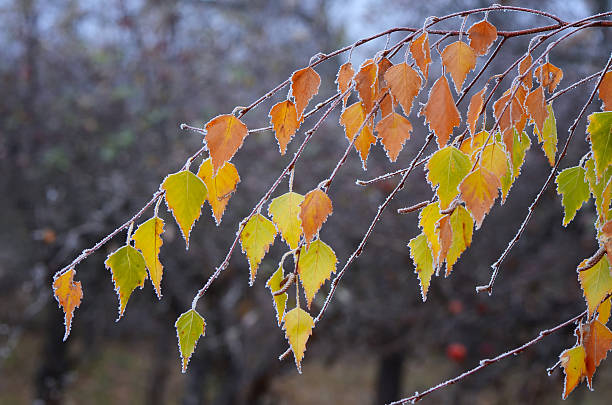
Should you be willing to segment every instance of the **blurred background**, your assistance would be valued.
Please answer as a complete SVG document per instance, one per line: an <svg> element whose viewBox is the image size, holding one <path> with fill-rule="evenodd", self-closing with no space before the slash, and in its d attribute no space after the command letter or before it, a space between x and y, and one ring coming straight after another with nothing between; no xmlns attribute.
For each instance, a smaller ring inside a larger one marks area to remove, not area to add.
<svg viewBox="0 0 612 405"><path fill-rule="evenodd" d="M431 192L419 168L389 208L364 251L344 277L329 311L313 332L300 376L291 359L276 360L286 347L265 283L286 247L279 237L260 268L256 285L248 288L248 263L240 251L197 307L207 321L206 337L201 339L186 375L181 373L173 323L227 252L237 226L290 159L304 133L317 119L308 120L283 158L270 131L250 135L234 160L242 179L218 229L207 205L194 229L188 253L171 215L160 209L167 226L160 258L166 269L162 283L163 300L158 301L150 284L132 294L125 316L116 324L117 298L104 259L124 242L124 232L77 267L77 277L85 294L67 342L63 343L63 314L51 294L52 274L122 223L148 200L166 174L176 171L201 144L201 135L179 130L180 122L200 126L216 115L250 103L306 64L318 52L328 52L393 26L422 27L424 17L489 5L486 1L262 0L110 0L102 2L71 0L0 0L0 239L0 404L379 404L418 392L476 365L479 360L512 348L585 309L575 270L576 264L596 250L593 203L588 203L566 229L561 226L562 208L553 186L549 188L522 238L503 266L492 296L474 294L474 287L488 282L491 265L513 236L550 168L534 138L522 173L503 207L495 206L448 279L434 277L427 302L423 304L406 243L419 233L416 214L397 216L395 210L430 198ZM535 404L560 402L563 380L560 370L547 377L546 370L575 339L570 326L515 358L508 359L424 399L423 404ZM373 146L365 173L354 150L331 191L335 211L320 233L343 263L361 238L377 208L396 180L362 188L353 183L408 165L427 133L415 107L411 119L415 130L395 165L389 163L381 146ZM583 31L552 51L550 61L564 69L563 87L602 68L609 56L612 33L594 29ZM336 111L313 139L296 168L295 190L304 194L326 177L347 145ZM569 21L612 9L610 0L553 1L502 1L506 4L537 7ZM597 370L593 394L583 384L570 395L569 403L607 404L612 394L612 365L609 359ZM560 143L565 141L567 129L594 86L592 81L554 102ZM551 24L547 18L499 11L488 17L501 31ZM529 37L509 40L484 77L499 73L525 51ZM347 57L346 53L317 67L323 83L315 104L335 93L334 74ZM269 108L287 95L284 90L243 119L249 128L267 126ZM583 120L561 168L574 165L586 151ZM354 66L384 47L385 37L353 52ZM438 57L435 53L429 82L440 74ZM319 311L328 286L315 299L312 312ZM462 20L455 19L440 27L458 29ZM600 109L598 99L587 112ZM465 117L466 100L459 107ZM404 35L391 36L392 44ZM276 195L286 191L284 182Z"/></svg>

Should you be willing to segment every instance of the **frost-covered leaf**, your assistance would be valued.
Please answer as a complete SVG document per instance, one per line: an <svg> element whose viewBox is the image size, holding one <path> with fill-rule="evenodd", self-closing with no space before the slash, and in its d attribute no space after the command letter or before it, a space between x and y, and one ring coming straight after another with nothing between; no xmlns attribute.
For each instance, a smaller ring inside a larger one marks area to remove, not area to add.
<svg viewBox="0 0 612 405"><path fill-rule="evenodd" d="M401 63L389 68L385 74L384 77L390 88L391 93L395 99L397 99L402 107L405 115L409 116L413 103L414 99L418 94L422 84L422 80L416 71L406 63Z"/></svg>
<svg viewBox="0 0 612 405"><path fill-rule="evenodd" d="M313 240L320 230L323 224L332 213L333 211L332 203L326 193L319 189L314 189L305 195L304 199L300 205L300 209L299 218L301 219L304 236L307 244L308 243Z"/></svg>
<svg viewBox="0 0 612 405"><path fill-rule="evenodd" d="M283 322L285 314L286 303L289 295L285 292L283 294L273 295L274 306L277 316L278 326L281 326ZM284 278L284 273L282 264L272 275L269 279L266 284L272 294L282 289L282 285L281 284Z"/></svg>
<svg viewBox="0 0 612 405"><path fill-rule="evenodd" d="M520 62L518 68L519 75L522 75L526 73L528 68L532 65L533 62L531 54L527 54ZM528 73L522 81L522 84L526 87L527 91L531 89L533 85L532 74Z"/></svg>
<svg viewBox="0 0 612 405"><path fill-rule="evenodd" d="M271 109L269 115L271 124L275 133L281 155L285 154L287 146L300 126L303 120L298 120L297 115L297 111L294 103L289 100L285 100L274 105Z"/></svg>
<svg viewBox="0 0 612 405"><path fill-rule="evenodd" d="M342 94L348 89L353 78L355 74L352 64L349 61L341 66L337 74L336 80L338 92ZM350 93L343 97L343 107L345 107L349 97L350 97Z"/></svg>
<svg viewBox="0 0 612 405"><path fill-rule="evenodd" d="M315 295L325 281L330 278L332 273L335 273L337 260L335 253L330 247L319 239L311 243L301 251L298 263L298 271L301 282L305 292L308 307L309 307Z"/></svg>
<svg viewBox="0 0 612 405"><path fill-rule="evenodd" d="M542 86L547 87L548 92L552 94L563 77L563 71L559 68L552 64L548 62L535 69L534 75Z"/></svg>
<svg viewBox="0 0 612 405"><path fill-rule="evenodd" d="M519 94L521 87L515 91L514 97L512 97L512 89L508 89L493 105L494 115L499 123L499 128L504 137L511 137L515 127L519 130L519 124L525 115L525 114ZM511 150L512 146L509 142L505 142L507 149Z"/></svg>
<svg viewBox="0 0 612 405"><path fill-rule="evenodd" d="M596 175L595 166L595 161L591 157L585 164L586 173L585 178L587 179L591 193L595 199L595 205L598 217L598 224L600 225L606 221L608 216L610 199L609 197L612 193L612 165L608 166L604 171L600 178Z"/></svg>
<svg viewBox="0 0 612 405"><path fill-rule="evenodd" d="M449 87L448 82L445 76L441 76L434 84L431 88L428 101L419 112L419 116L425 116L425 122L429 124L429 129L435 133L438 145L441 148L446 145L454 128L460 125L461 121L461 116L456 106Z"/></svg>
<svg viewBox="0 0 612 405"><path fill-rule="evenodd" d="M250 285L253 285L259 265L273 243L277 232L275 225L268 219L261 214L257 213L251 217L244 227L240 235L240 241L243 253L245 253L248 259L250 270Z"/></svg>
<svg viewBox="0 0 612 405"><path fill-rule="evenodd" d="M520 174L521 168L524 162L527 150L530 150L531 142L529 138L524 132L520 134L515 130L513 132L513 138L512 149L510 153L511 157L506 174L501 178L502 192L502 204L504 203L506 198L513 183Z"/></svg>
<svg viewBox="0 0 612 405"><path fill-rule="evenodd" d="M232 158L237 151L242 145L244 140L248 134L248 130L245 124L241 122L238 118L230 114L218 116L209 121L205 126L206 133L205 140L212 160L213 172L215 175L221 167Z"/></svg>
<svg viewBox="0 0 612 405"><path fill-rule="evenodd" d="M179 227L186 242L186 247L188 250L190 232L194 223L200 216L201 212L201 208L207 197L207 189L205 183L197 176L188 170L184 170L167 176L161 186L165 193L165 198L168 208L172 213Z"/></svg>
<svg viewBox="0 0 612 405"><path fill-rule="evenodd" d="M544 96L543 86L539 86L528 94L525 101L525 107L530 117L534 122L537 129L539 133L543 133L544 124L547 118L549 113L547 108Z"/></svg>
<svg viewBox="0 0 612 405"><path fill-rule="evenodd" d="M599 97L602 101L602 111L612 111L612 71L608 71L604 76L600 85L598 92Z"/></svg>
<svg viewBox="0 0 612 405"><path fill-rule="evenodd" d="M364 61L354 78L356 84L356 88L360 99L361 99L365 114L369 113L374 106L378 98L379 90L377 81L378 73L378 65L371 59Z"/></svg>
<svg viewBox="0 0 612 405"><path fill-rule="evenodd" d="M205 335L205 321L199 313L193 309L190 310L180 315L175 324L175 327L177 331L178 344L180 353L182 360L182 372L185 373L189 362L192 355L195 350L198 341L200 337Z"/></svg>
<svg viewBox="0 0 612 405"><path fill-rule="evenodd" d="M434 263L433 254L428 242L428 237L423 233L410 240L408 245L410 249L410 255L413 261L415 267L415 271L420 281L422 298L425 303L431 279L434 272Z"/></svg>
<svg viewBox="0 0 612 405"><path fill-rule="evenodd" d="M459 191L457 187L471 170L471 162L468 156L453 146L448 146L437 151L429 160L426 166L427 172L427 180L431 183L432 187L437 187L437 194L440 201L440 209L446 209L454 198L458 195Z"/></svg>
<svg viewBox="0 0 612 405"><path fill-rule="evenodd" d="M297 369L301 374L301 364L306 348L306 344L312 332L314 325L314 321L309 313L298 307L297 307L286 313L284 325L285 335L289 343L294 356Z"/></svg>
<svg viewBox="0 0 612 405"><path fill-rule="evenodd" d="M442 214L440 214L439 203L438 201L431 203L424 207L419 214L419 225L425 235L430 246L434 263L434 267L437 267L436 262L440 252L440 245L438 236L436 232L436 225L442 217Z"/></svg>
<svg viewBox="0 0 612 405"><path fill-rule="evenodd" d="M453 212L450 217L450 225L452 232L452 242L446 256L446 276L450 275L452 268L456 263L461 255L471 244L473 232L474 222L467 210L460 204Z"/></svg>
<svg viewBox="0 0 612 405"><path fill-rule="evenodd" d="M429 41L427 32L423 32L423 33L412 41L409 48L417 66L418 66L421 71L423 75L426 81L428 77L428 68L432 61L431 59Z"/></svg>
<svg viewBox="0 0 612 405"><path fill-rule="evenodd" d="M565 226L571 222L575 216L577 211L580 209L584 202L587 202L590 196L590 192L588 184L585 178L586 172L584 168L576 166L564 170L558 174L555 181L557 185L557 193L562 196L562 204L564 208L564 214L563 225Z"/></svg>
<svg viewBox="0 0 612 405"><path fill-rule="evenodd" d="M403 148L405 141L410 138L410 134L412 130L412 124L404 117L397 113L391 113L377 123L375 129L384 147L391 162L395 162L400 152Z"/></svg>
<svg viewBox="0 0 612 405"><path fill-rule="evenodd" d="M612 111L607 112L599 112L591 114L588 118L589 122L587 129L595 162L596 173L598 178L600 178L605 170L612 164Z"/></svg>
<svg viewBox="0 0 612 405"><path fill-rule="evenodd" d="M481 111L484 103L484 93L486 92L487 88L486 85L483 89L472 96L468 109L467 117L467 121L470 132L473 136L475 134L476 124L478 120L481 115Z"/></svg>
<svg viewBox="0 0 612 405"><path fill-rule="evenodd" d="M564 388L562 398L566 399L567 397L580 382L584 379L586 371L586 353L584 347L580 345L578 345L561 353L560 357L560 361L565 373Z"/></svg>
<svg viewBox="0 0 612 405"><path fill-rule="evenodd" d="M161 281L163 273L163 267L159 259L159 253L163 242L160 236L164 231L164 221L155 215L154 217L141 224L135 232L133 236L136 248L142 252L149 275L157 295L160 300L162 296L161 291Z"/></svg>
<svg viewBox="0 0 612 405"><path fill-rule="evenodd" d="M316 71L310 67L306 67L293 73L291 77L291 93L294 98L297 112L297 117L301 120L304 111L310 101L318 92L321 81L320 77Z"/></svg>
<svg viewBox="0 0 612 405"><path fill-rule="evenodd" d="M473 48L461 41L457 41L446 46L441 55L443 65L450 73L454 83L457 93L459 93L468 73L474 69L476 64L476 54Z"/></svg>
<svg viewBox="0 0 612 405"><path fill-rule="evenodd" d="M80 281L74 281L75 270L72 268L55 279L53 283L53 288L54 296L58 303L63 309L64 313L65 327L65 332L63 340L66 341L70 333L72 320L75 309L78 308L81 302L83 295L82 289Z"/></svg>
<svg viewBox="0 0 612 405"><path fill-rule="evenodd" d="M476 222L476 229L480 228L485 215L490 211L498 194L498 190L501 186L498 177L484 167L479 167L467 176L463 181L459 187L461 193L461 197Z"/></svg>
<svg viewBox="0 0 612 405"><path fill-rule="evenodd" d="M585 351L586 375L588 384L592 389L592 378L597 368L600 364L607 356L607 352L612 349L612 332L603 324L596 320L594 320L588 327L588 329L584 335L583 344Z"/></svg>
<svg viewBox="0 0 612 405"><path fill-rule="evenodd" d="M603 324L605 325L608 321L610 317L612 310L612 298L607 298L604 302L600 304L598 311L598 315L597 320Z"/></svg>
<svg viewBox="0 0 612 405"><path fill-rule="evenodd" d="M346 136L350 142L356 136L357 132L364 122L367 114L362 102L356 102L343 111L340 118L340 124L344 126ZM367 158L372 144L373 144L377 141L372 132L372 120L370 119L363 127L354 143L355 148L359 154L361 159L363 168L366 169Z"/></svg>
<svg viewBox="0 0 612 405"><path fill-rule="evenodd" d="M547 105L548 115L543 125L543 130L541 134L537 131L537 127L534 127L534 132L536 132L539 140L542 145L542 148L551 166L554 166L557 149L557 132L555 115L552 107L552 103Z"/></svg>
<svg viewBox="0 0 612 405"><path fill-rule="evenodd" d="M299 214L301 209L300 205L305 200L303 195L293 192L289 192L273 199L269 205L268 212L280 232L282 237L292 250L297 248L302 232L302 223Z"/></svg>
<svg viewBox="0 0 612 405"><path fill-rule="evenodd" d="M226 162L214 176L213 172L212 163L210 157L202 162L198 171L197 175L205 184L207 188L207 199L211 207L213 216L217 225L220 225L223 214L231 196L237 188L237 185L240 181L240 177L236 168L232 163Z"/></svg>
<svg viewBox="0 0 612 405"><path fill-rule="evenodd" d="M486 20L482 20L477 22L470 27L468 31L468 36L470 41L470 45L474 50L477 55L483 55L487 54L490 47L497 38L497 30L495 26Z"/></svg>
<svg viewBox="0 0 612 405"><path fill-rule="evenodd" d="M610 272L608 257L604 255L595 266L587 270L578 272L578 277L587 303L589 315L591 316L608 293L612 293L612 276ZM581 266L585 263L583 262Z"/></svg>
<svg viewBox="0 0 612 405"><path fill-rule="evenodd" d="M117 321L122 317L131 294L137 287L142 288L147 277L145 262L143 255L135 248L130 245L125 245L109 255L105 262L105 266L111 271L112 277L119 300L119 315Z"/></svg>

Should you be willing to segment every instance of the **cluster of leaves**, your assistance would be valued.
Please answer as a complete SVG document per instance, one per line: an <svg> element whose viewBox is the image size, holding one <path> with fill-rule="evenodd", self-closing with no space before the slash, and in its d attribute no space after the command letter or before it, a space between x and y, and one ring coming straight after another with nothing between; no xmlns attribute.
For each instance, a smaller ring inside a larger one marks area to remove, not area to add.
<svg viewBox="0 0 612 405"><path fill-rule="evenodd" d="M437 149L425 162L426 176L434 194L429 202L421 205L418 222L421 233L409 241L408 245L425 302L433 276L444 266L444 275L448 276L499 197L500 204L504 203L514 182L518 177L533 139L539 143L551 166L557 167L557 130L552 101L547 102L546 94L553 94L563 77L562 70L548 61L548 50L534 61L529 51L518 62L518 75L511 85L491 106L495 124L486 129L486 108L498 85L489 92L488 83L471 97L465 120L466 131L453 138L453 131L463 123L447 75L452 81L455 92L463 96L475 82L464 88L466 77L475 69L478 57L487 55L499 32L485 17L467 30L467 41L461 36L441 51L442 75L431 84L426 102L419 111L437 141ZM334 250L319 238L319 231L333 211L333 205L327 191L335 173L304 195L293 190L291 166L288 191L270 200L266 212L261 212L267 197L239 224L237 236L249 265L249 283L254 284L260 264L278 235L289 248L266 284L270 291L279 326L283 329L299 371L308 340L317 321L309 312L314 297L336 271L337 259ZM123 316L131 293L149 277L160 300L163 268L159 258L165 221L158 216L159 203L164 199L182 233L188 249L191 229L200 216L203 205L208 202L217 225L221 222L225 209L240 180L237 168L230 162L250 133L237 114L220 115L209 121L202 130L209 155L195 174L190 168L191 159L181 171L167 176L161 185L153 217L140 224L133 233L131 223L125 245L109 255L105 263L111 274L119 300L119 319ZM612 249L612 110L612 74L611 70L602 77L599 90L603 111L590 115L587 130L592 149L577 166L565 169L555 178L565 212L563 226L567 225L590 197L594 197L597 214L595 225L603 253L585 261L579 268L578 276L588 306L588 316L576 331L577 345L559 356L566 375L564 397L585 377L591 387L593 374L612 346L612 333L605 325L609 318L612 277L608 259ZM432 62L429 33L419 29L411 38L404 62L393 64L385 51L354 68L350 61L341 66L337 75L338 99L343 108L339 121L351 146L355 148L365 170L370 149L379 140L391 162L396 162L412 131L409 119L415 99L426 87ZM312 65L292 73L288 98L273 105L268 114L282 156L307 115L306 108L319 91L321 79ZM175 324L184 373L199 339L205 334L205 320L196 310L199 292L190 310L180 315ZM66 339L69 335L73 314L83 296L80 282L74 282L75 268L70 268L57 276L53 284L55 296L65 312ZM285 260L293 258L293 270L285 271ZM300 287L304 293L306 309L300 306ZM295 284L295 298L290 300L290 287ZM351 95L358 99L349 105ZM525 129L532 126L531 135Z"/></svg>

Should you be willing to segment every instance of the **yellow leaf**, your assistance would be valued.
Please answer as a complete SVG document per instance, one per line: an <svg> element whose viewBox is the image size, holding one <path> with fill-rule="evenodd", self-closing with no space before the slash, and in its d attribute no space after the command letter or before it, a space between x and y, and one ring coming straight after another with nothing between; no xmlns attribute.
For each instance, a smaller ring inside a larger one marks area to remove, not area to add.
<svg viewBox="0 0 612 405"><path fill-rule="evenodd" d="M597 320L603 324L605 325L608 321L610 317L612 308L612 299L608 297L599 307Z"/></svg>
<svg viewBox="0 0 612 405"><path fill-rule="evenodd" d="M442 217L439 208L439 202L436 201L423 208L419 214L419 225L426 236L431 249L434 262L434 267L437 267L436 261L440 253L440 245L438 237L436 233L436 225Z"/></svg>
<svg viewBox="0 0 612 405"><path fill-rule="evenodd" d="M474 50L477 55L485 55L488 51L490 47L497 37L497 30L494 25L485 20L481 20L470 27L468 31L468 36L470 41L470 45Z"/></svg>
<svg viewBox="0 0 612 405"><path fill-rule="evenodd" d="M586 372L586 368L585 357L586 355L584 347L579 345L564 351L560 356L560 361L565 373L564 389L562 397L564 400L568 396L584 377Z"/></svg>
<svg viewBox="0 0 612 405"><path fill-rule="evenodd" d="M314 326L314 322L309 313L297 307L286 313L284 327L286 339L288 340L293 353L297 369L301 374L301 364L306 348L306 344Z"/></svg>
<svg viewBox="0 0 612 405"><path fill-rule="evenodd" d="M399 102L403 109L405 115L409 115L412 107L414 98L418 95L422 84L422 81L417 72L406 63L401 63L389 68L385 74L384 77L390 88L391 93Z"/></svg>
<svg viewBox="0 0 612 405"><path fill-rule="evenodd" d="M285 100L274 105L271 109L269 115L279 147L281 155L285 154L287 146L300 126L303 120L297 120L297 111L294 103L289 100Z"/></svg>
<svg viewBox="0 0 612 405"><path fill-rule="evenodd" d="M161 291L161 281L163 273L163 267L159 259L159 253L163 242L160 236L164 231L164 221L160 218L155 216L140 225L133 236L135 243L135 247L142 252L149 275L157 295L160 300L162 296Z"/></svg>
<svg viewBox="0 0 612 405"><path fill-rule="evenodd" d="M612 71L608 71L604 76L598 90L598 94L603 103L602 108L603 111L612 111Z"/></svg>
<svg viewBox="0 0 612 405"><path fill-rule="evenodd" d="M340 122L345 128L345 134L349 141L352 141L360 127L361 127L367 115L362 102L356 102L343 111L340 118ZM354 147L360 155L363 167L365 170L368 155L372 144L373 144L377 141L372 132L372 122L370 119L363 127L362 131L357 135L357 139L354 143Z"/></svg>
<svg viewBox="0 0 612 405"><path fill-rule="evenodd" d="M320 77L315 70L309 67L293 72L291 79L291 94L294 96L297 113L297 117L301 119L304 111L310 101L318 92L321 81Z"/></svg>
<svg viewBox="0 0 612 405"><path fill-rule="evenodd" d="M207 189L205 184L199 177L187 170L184 170L167 176L161 186L165 193L165 198L168 208L172 213L179 227L186 242L186 249L188 249L190 232L194 223L200 216L201 212L201 208L207 197Z"/></svg>
<svg viewBox="0 0 612 405"><path fill-rule="evenodd" d="M419 112L419 116L424 116L426 121L429 125L430 130L435 133L438 145L441 148L446 145L454 128L460 125L461 121L461 117L451 94L448 82L445 76L441 76L434 84L431 88L428 101Z"/></svg>
<svg viewBox="0 0 612 405"><path fill-rule="evenodd" d="M355 74L354 70L351 63L347 62L341 66L337 74L336 80L338 92L342 94L348 89L353 78ZM349 97L351 96L349 92L343 99L343 107L345 107Z"/></svg>
<svg viewBox="0 0 612 405"><path fill-rule="evenodd" d="M610 112L600 112L594 113L588 116L588 122L587 130L595 163L597 178L600 179L603 173L612 163L612 111ZM555 129L555 138L556 136L556 127Z"/></svg>
<svg viewBox="0 0 612 405"><path fill-rule="evenodd" d="M410 134L412 130L412 125L408 120L398 113L391 113L377 123L375 130L376 130L391 162L395 162L400 152L403 148L405 141L410 138Z"/></svg>
<svg viewBox="0 0 612 405"><path fill-rule="evenodd" d="M267 211L280 231L282 237L292 250L297 248L302 232L302 223L299 216L300 210L300 205L304 200L304 196L294 192L289 192L272 200Z"/></svg>
<svg viewBox="0 0 612 405"><path fill-rule="evenodd" d="M207 199L211 207L216 226L220 225L223 214L231 196L236 189L237 185L240 181L240 177L236 168L232 163L226 162L219 170L215 176L213 173L212 163L210 157L202 162L197 175L205 183L208 192Z"/></svg>
<svg viewBox="0 0 612 405"><path fill-rule="evenodd" d="M274 241L277 231L273 223L259 213L251 217L244 227L240 235L240 239L242 250L247 256L250 269L250 286L254 283L255 277L260 263Z"/></svg>
<svg viewBox="0 0 612 405"><path fill-rule="evenodd" d="M491 209L498 194L497 189L501 187L498 177L483 167L479 167L467 176L463 181L459 187L463 201L471 213L476 223L476 229L479 229L485 216Z"/></svg>
<svg viewBox="0 0 612 405"><path fill-rule="evenodd" d="M205 322L201 315L191 308L190 310L182 314L175 323L175 327L177 331L178 344L180 353L182 358L182 372L185 373L190 359L196 347L198 341L200 337L205 335Z"/></svg>
<svg viewBox="0 0 612 405"><path fill-rule="evenodd" d="M112 277L119 300L119 315L117 321L122 317L131 294L137 287L142 288L147 277L144 257L138 250L130 245L127 245L120 248L108 256L105 262L105 266L111 271Z"/></svg>
<svg viewBox="0 0 612 405"><path fill-rule="evenodd" d="M456 88L457 93L459 93L466 77L469 72L475 68L476 62L476 52L468 45L461 41L457 41L447 46L443 51L441 55L443 65L450 73Z"/></svg>
<svg viewBox="0 0 612 405"><path fill-rule="evenodd" d="M205 140L209 150L212 161L213 169L215 175L221 167L232 158L237 151L242 145L244 140L248 134L248 130L245 124L231 114L226 115L221 115L214 118L205 125L206 135Z"/></svg>
<svg viewBox="0 0 612 405"><path fill-rule="evenodd" d="M503 178L508 171L508 163L507 165L508 158L501 144L497 142L491 142L490 140L486 147L482 151L480 162L480 166L486 169L495 175L499 179Z"/></svg>
<svg viewBox="0 0 612 405"><path fill-rule="evenodd" d="M64 311L65 331L63 341L66 341L71 331L71 324L75 309L78 308L81 302L83 295L82 289L80 281L74 282L73 279L76 271L72 268L54 280L52 288L53 287L54 296Z"/></svg>
<svg viewBox="0 0 612 405"><path fill-rule="evenodd" d="M299 217L302 222L302 227L305 237L306 243L310 243L318 233L328 216L332 214L333 210L332 203L328 196L324 192L319 189L315 189L306 194L305 198L300 205L300 210Z"/></svg>
<svg viewBox="0 0 612 405"><path fill-rule="evenodd" d="M535 76L543 87L547 87L549 93L552 93L563 78L563 74L562 70L552 64L548 62L536 68L534 74Z"/></svg>
<svg viewBox="0 0 612 405"><path fill-rule="evenodd" d="M589 317L593 314L606 295L612 292L612 276L610 272L608 257L604 255L595 266L587 270L578 272L578 276L588 307Z"/></svg>
<svg viewBox="0 0 612 405"><path fill-rule="evenodd" d="M481 114L481 112L484 102L483 96L487 89L486 85L482 90L472 96L468 109L467 117L467 121L471 134L474 135L475 133L476 124Z"/></svg>
<svg viewBox="0 0 612 405"><path fill-rule="evenodd" d="M332 273L335 273L337 260L335 253L330 247L319 239L311 243L308 247L301 251L298 263L298 272L304 289L308 307L310 306L315 295L325 281L330 278Z"/></svg>
<svg viewBox="0 0 612 405"><path fill-rule="evenodd" d="M412 41L409 48L417 66L418 66L421 71L423 75L426 81L428 77L428 65L432 62L430 54L430 48L429 43L428 36L427 32L423 32L421 35Z"/></svg>
<svg viewBox="0 0 612 405"><path fill-rule="evenodd" d="M426 300L431 278L434 272L434 264L433 255L428 243L428 237L423 233L409 241L408 245L410 248L410 255L413 261L415 267L415 271L420 281L422 298L425 303Z"/></svg>
<svg viewBox="0 0 612 405"><path fill-rule="evenodd" d="M471 245L474 223L468 211L460 204L453 212L450 217L450 225L452 232L452 243L446 256L446 277L450 274L453 266L457 261L461 254Z"/></svg>
<svg viewBox="0 0 612 405"><path fill-rule="evenodd" d="M273 296L274 305L277 316L278 326L280 327L284 319L285 314L286 302L288 298L288 294L286 292L278 295ZM282 288L281 284L284 278L284 274L282 266L279 266L276 272L274 272L265 285L270 289L270 293L274 293L278 291Z"/></svg>
<svg viewBox="0 0 612 405"><path fill-rule="evenodd" d="M471 170L471 162L468 156L453 146L448 146L437 151L429 160L426 165L427 173L427 180L431 183L432 187L437 187L437 194L440 201L440 209L446 209L459 192L457 187Z"/></svg>

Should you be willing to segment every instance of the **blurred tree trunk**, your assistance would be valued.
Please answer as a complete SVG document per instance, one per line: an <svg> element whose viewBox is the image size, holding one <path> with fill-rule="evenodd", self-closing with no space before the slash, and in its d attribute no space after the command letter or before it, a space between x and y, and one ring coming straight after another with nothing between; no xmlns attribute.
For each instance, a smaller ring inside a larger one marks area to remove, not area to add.
<svg viewBox="0 0 612 405"><path fill-rule="evenodd" d="M394 351L392 352L382 354L379 359L377 375L376 396L374 404L385 404L394 401L400 397L401 389L401 383L404 355L401 351Z"/></svg>

